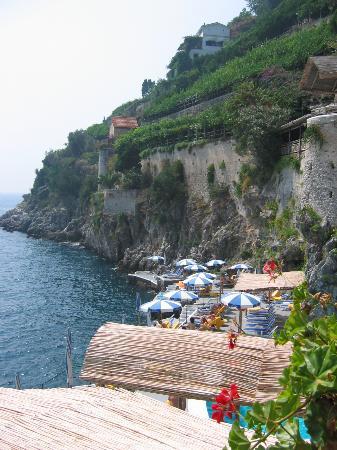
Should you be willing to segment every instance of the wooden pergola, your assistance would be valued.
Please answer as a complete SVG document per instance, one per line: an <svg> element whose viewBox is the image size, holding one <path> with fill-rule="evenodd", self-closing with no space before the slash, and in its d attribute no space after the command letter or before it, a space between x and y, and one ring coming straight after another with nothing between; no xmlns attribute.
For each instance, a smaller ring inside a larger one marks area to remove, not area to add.
<svg viewBox="0 0 337 450"><path fill-rule="evenodd" d="M274 280L271 280L269 274L263 274L241 273L235 285L235 291L255 291L280 290L289 290L293 289L298 286L305 281L305 277L304 272L300 271L292 271L290 272L284 272Z"/></svg>
<svg viewBox="0 0 337 450"><path fill-rule="evenodd" d="M132 390L139 390L173 395L179 397L212 400L222 387L227 387L232 383L237 383L242 403L252 403L256 401L265 401L276 398L281 388L278 382L284 368L288 367L291 350L289 345L275 347L273 340L250 336L240 336L234 350L228 348L227 334L223 333L189 330L175 330L106 323L96 333L89 344L80 378L101 385L110 384Z"/></svg>
<svg viewBox="0 0 337 450"><path fill-rule="evenodd" d="M337 55L330 55L328 56L322 56L310 57L307 62L303 72L302 78L300 82L300 88L307 91L310 91L317 94L336 94L337 90Z"/></svg>
<svg viewBox="0 0 337 450"><path fill-rule="evenodd" d="M160 450L176 449L211 450L219 450L228 445L228 435L231 427L226 424L220 424L208 419L202 419L144 395L123 390L113 390L105 388L84 386L70 389L62 388L39 390L41 389L19 390L0 387L0 448L6 450L22 449L33 450L77 450L81 449L118 450L134 449L141 450L155 449Z"/></svg>

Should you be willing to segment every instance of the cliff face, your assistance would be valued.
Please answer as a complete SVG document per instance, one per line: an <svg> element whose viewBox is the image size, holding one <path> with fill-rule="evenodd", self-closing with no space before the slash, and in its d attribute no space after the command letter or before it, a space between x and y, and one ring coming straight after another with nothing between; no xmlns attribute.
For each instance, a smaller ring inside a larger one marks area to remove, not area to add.
<svg viewBox="0 0 337 450"><path fill-rule="evenodd" d="M34 237L42 237L59 241L71 240L80 241L89 248L125 268L132 270L149 267L146 257L152 254L165 254L169 261L180 256L190 256L202 261L215 257L231 260L247 260L259 265L273 252L283 257L285 269L299 268L305 264L310 285L317 290L327 290L336 294L337 240L333 231L336 224L336 177L337 157L335 149L336 117L325 120L320 117L320 128L324 139L322 144L311 142L304 146L299 166L295 168L289 165L275 171L264 186L258 187L242 177L242 167L248 166L252 158L239 156L235 150L235 143L229 140L169 153L158 153L142 161L142 170L155 176L177 161L183 163L185 196L179 198L169 198L156 204L149 188L137 193L133 191L114 191L113 201L102 193L95 194L97 198L84 210L59 205L53 207L34 202L29 197L14 210L7 213L0 219L0 225L9 231L18 230Z"/></svg>

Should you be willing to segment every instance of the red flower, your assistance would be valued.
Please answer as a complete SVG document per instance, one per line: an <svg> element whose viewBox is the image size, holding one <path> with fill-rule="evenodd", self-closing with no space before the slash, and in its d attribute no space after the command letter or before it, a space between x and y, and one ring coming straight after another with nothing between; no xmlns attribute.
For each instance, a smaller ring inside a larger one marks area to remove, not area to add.
<svg viewBox="0 0 337 450"><path fill-rule="evenodd" d="M229 389L224 389L214 398L217 403L212 405L212 409L215 411L212 414L212 419L216 420L219 424L226 417L232 418L232 414L236 412L236 406L233 400L240 398L238 392L237 384L232 384Z"/></svg>
<svg viewBox="0 0 337 450"><path fill-rule="evenodd" d="M276 262L272 259L266 262L263 267L263 272L269 274L271 280L275 280L278 276L282 274L282 267L280 263Z"/></svg>
<svg viewBox="0 0 337 450"><path fill-rule="evenodd" d="M230 350L234 349L236 344L237 338L237 334L233 332L229 332L231 333L228 333L228 347Z"/></svg>

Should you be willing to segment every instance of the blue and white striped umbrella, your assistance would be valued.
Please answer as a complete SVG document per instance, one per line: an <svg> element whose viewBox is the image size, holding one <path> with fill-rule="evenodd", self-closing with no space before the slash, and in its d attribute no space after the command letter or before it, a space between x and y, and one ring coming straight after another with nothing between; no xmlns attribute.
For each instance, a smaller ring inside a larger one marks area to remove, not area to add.
<svg viewBox="0 0 337 450"><path fill-rule="evenodd" d="M231 307L235 307L238 309L246 309L252 307L258 306L261 302L260 298L251 294L238 292L230 292L232 293L223 294L221 297L221 301L226 305Z"/></svg>
<svg viewBox="0 0 337 450"><path fill-rule="evenodd" d="M196 264L196 261L192 259L183 259L179 261L176 264L177 267L184 267L192 264Z"/></svg>
<svg viewBox="0 0 337 450"><path fill-rule="evenodd" d="M226 263L225 261L221 260L211 260L206 263L207 268L208 267L216 267L221 266Z"/></svg>
<svg viewBox="0 0 337 450"><path fill-rule="evenodd" d="M243 270L252 269L253 267L247 264L241 263L237 264L236 264L230 267L230 269L235 270Z"/></svg>
<svg viewBox="0 0 337 450"><path fill-rule="evenodd" d="M142 305L139 309L140 312L149 313L147 312L168 313L172 313L178 310L181 310L182 308L181 304L178 302L166 299L157 299L155 296L155 299Z"/></svg>
<svg viewBox="0 0 337 450"><path fill-rule="evenodd" d="M196 272L203 272L207 270L207 267L204 266L199 264L190 264L184 268L184 270Z"/></svg>
<svg viewBox="0 0 337 450"><path fill-rule="evenodd" d="M184 290L171 290L173 291L168 291L164 293L164 297L170 300L179 301L189 302L191 301L198 300L199 296L196 294L190 291Z"/></svg>
<svg viewBox="0 0 337 450"><path fill-rule="evenodd" d="M208 286L213 284L213 280L210 279L206 277L197 276L193 276L188 278L183 281L186 286L191 287L203 287Z"/></svg>
<svg viewBox="0 0 337 450"><path fill-rule="evenodd" d="M187 280L197 277L204 278L208 279L213 280L216 278L216 275L208 272L199 272L201 273L196 273L188 276L186 279L189 279Z"/></svg>
<svg viewBox="0 0 337 450"><path fill-rule="evenodd" d="M161 263L164 263L165 259L164 257L155 255L153 256L151 256L146 259L153 262Z"/></svg>

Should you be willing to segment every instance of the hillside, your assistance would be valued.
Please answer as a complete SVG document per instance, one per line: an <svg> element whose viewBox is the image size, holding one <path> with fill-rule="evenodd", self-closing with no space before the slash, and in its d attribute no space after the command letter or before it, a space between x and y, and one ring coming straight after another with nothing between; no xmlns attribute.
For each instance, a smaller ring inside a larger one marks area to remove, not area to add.
<svg viewBox="0 0 337 450"><path fill-rule="evenodd" d="M258 265L271 254L283 259L286 269L306 267L315 284L321 283L319 267L325 264L334 235L335 182L326 187L331 196L320 204L309 191L317 192L313 182L316 175L308 172L319 139L329 159L323 161L333 170L335 155L330 148L333 141L329 128L309 127L303 136L303 155L282 154L286 134L280 129L283 125L309 114L314 106L331 104L334 95L321 95L301 90L299 84L308 57L336 54L336 1L324 0L320 2L287 0L261 1L248 1L250 8L231 21L235 36L216 54L186 61L191 39L186 38L170 62L167 79L157 81L141 99L131 101L115 109L112 116L125 115L137 116L141 126L120 136L111 144L107 139L111 116L102 122L69 134L67 147L47 153L42 168L37 173L33 188L20 206L0 219L0 225L9 230L20 230L36 237L80 241L100 254L128 268L144 267L148 253L164 252L169 260L181 254L203 259L214 256L231 260L244 259ZM99 152L105 149L113 153L107 164L107 173L99 180L100 188L98 192L97 167ZM336 262L333 258L325 269L325 289L335 289L332 275ZM184 112L185 105L204 105L203 109ZM328 172L327 183L336 178ZM328 245L327 253L322 252L323 245ZM317 167L324 163L318 158Z"/></svg>

